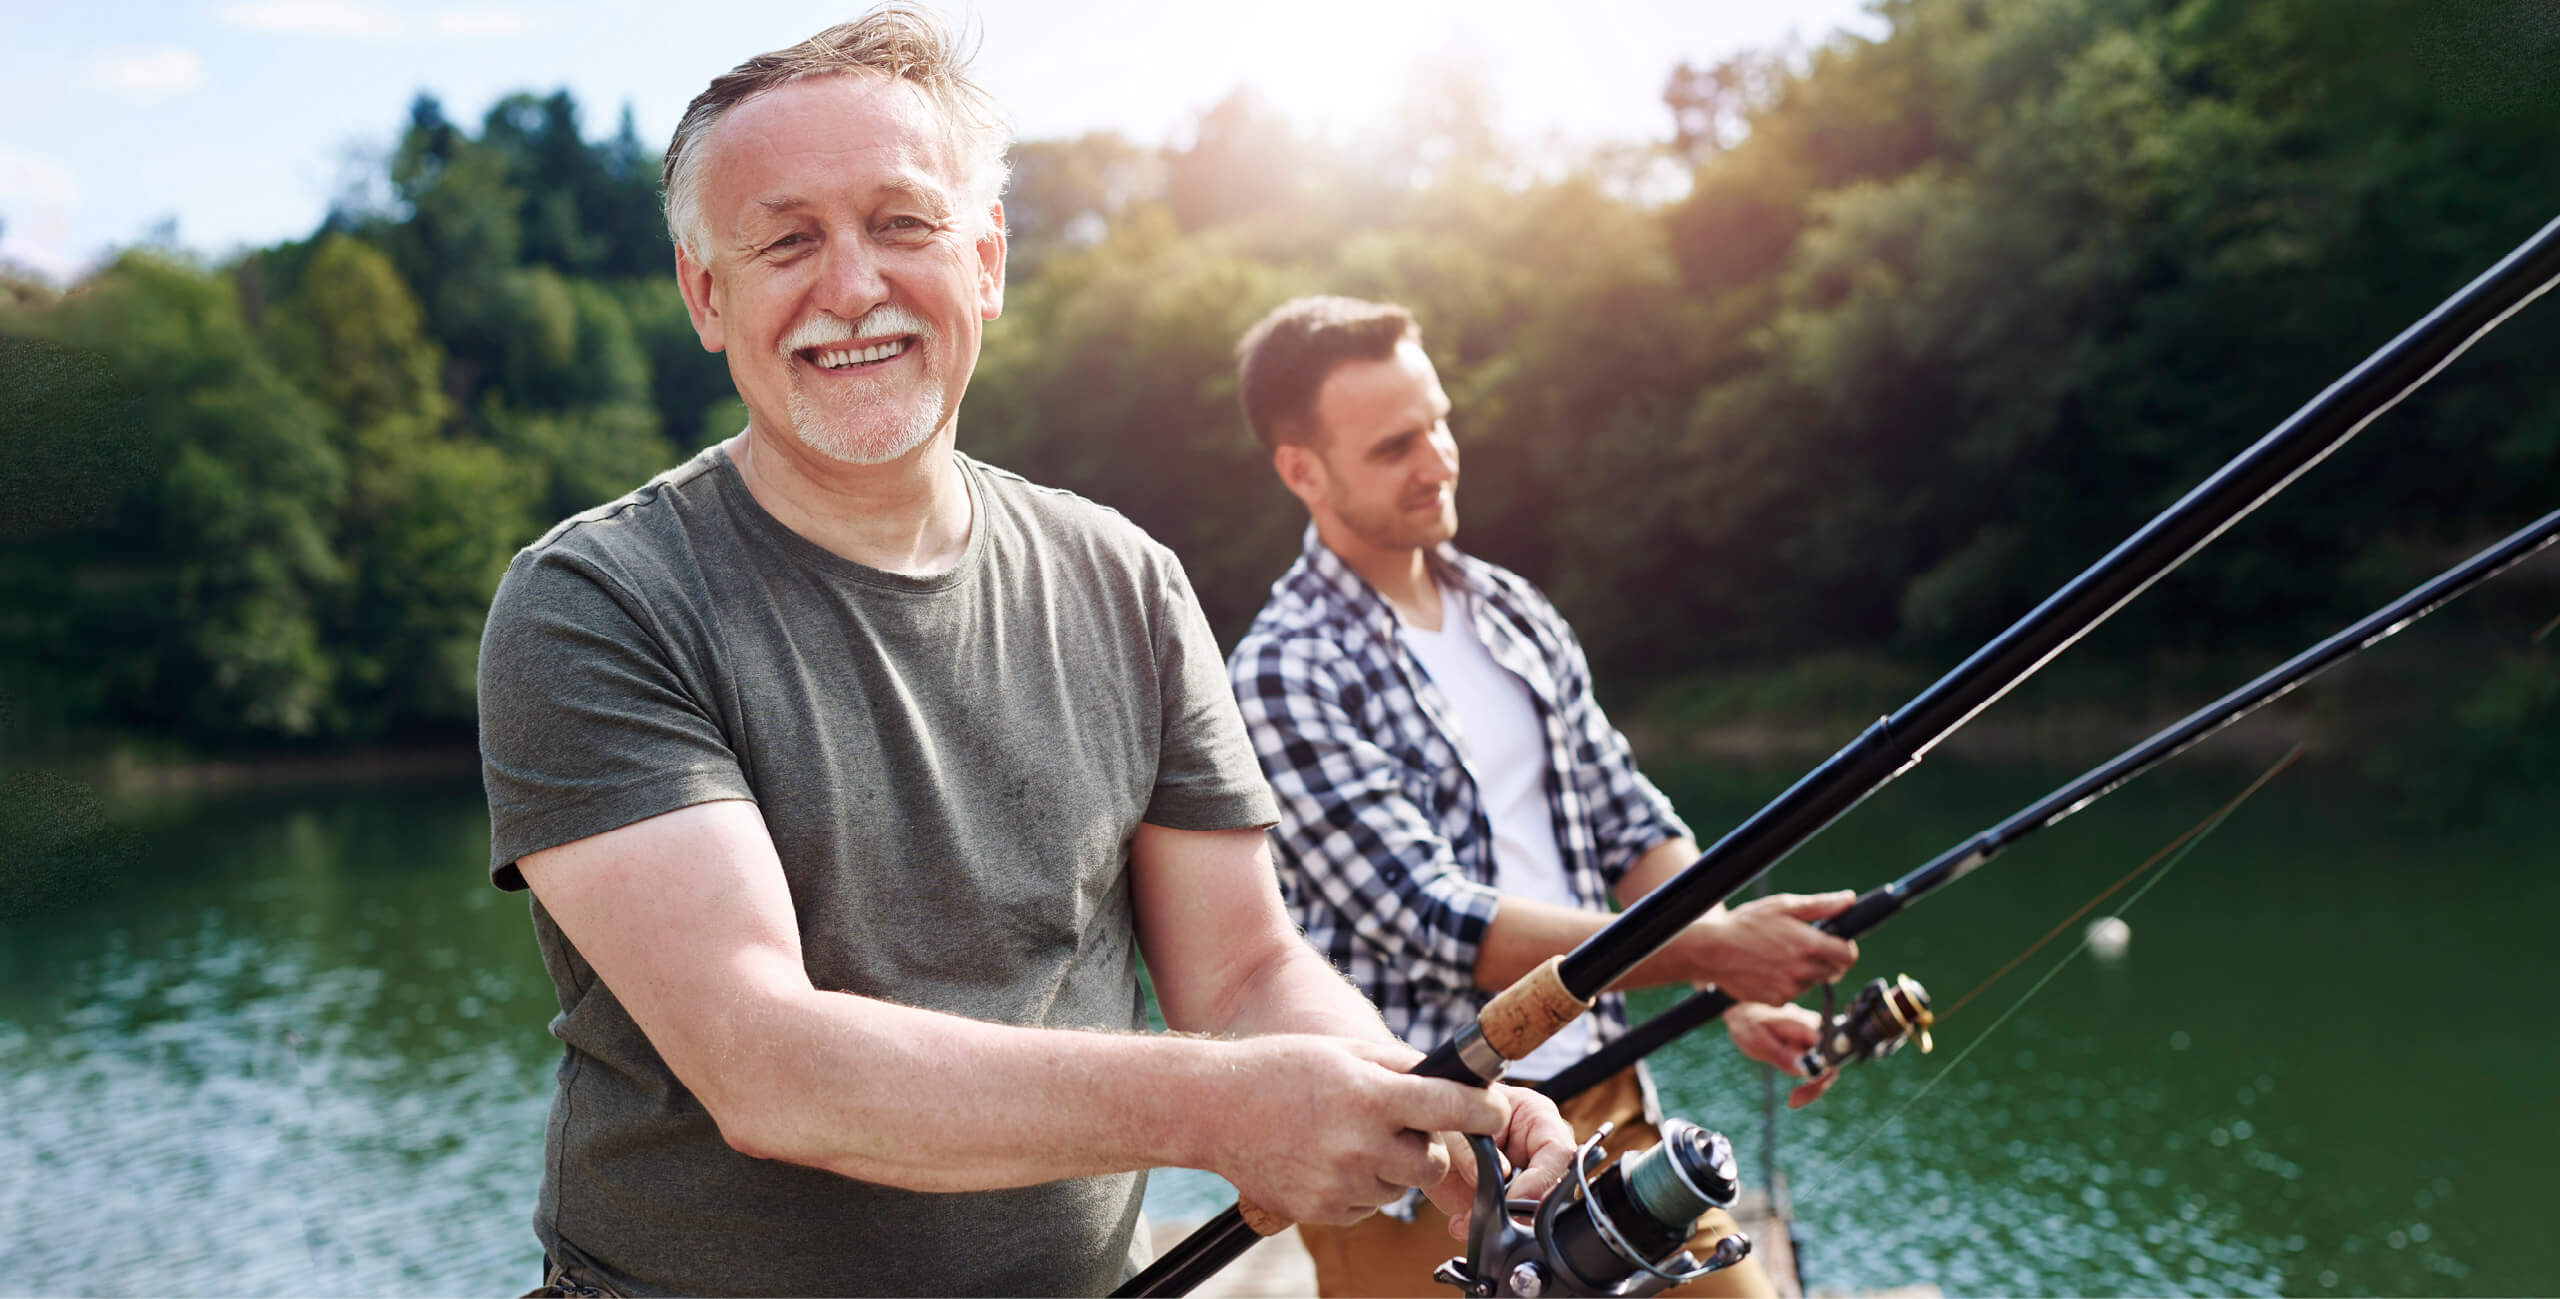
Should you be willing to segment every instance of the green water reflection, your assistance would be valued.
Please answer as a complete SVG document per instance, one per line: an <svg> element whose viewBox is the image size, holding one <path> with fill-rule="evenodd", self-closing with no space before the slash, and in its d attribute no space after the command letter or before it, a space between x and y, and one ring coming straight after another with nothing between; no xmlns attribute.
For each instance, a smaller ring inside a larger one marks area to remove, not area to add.
<svg viewBox="0 0 2560 1299"><path fill-rule="evenodd" d="M2547 787L2473 787L2454 818L2321 760L2296 768L2248 805L2130 914L2134 942L2120 963L2076 962L1987 1039L1982 1037L2052 958L2035 961L1942 1028L1939 1054L1872 1065L1778 1129L1811 1283L1846 1290L1928 1281L1953 1294L2514 1294L2549 1290L2560 1256L2539 1209L2560 1140L2547 1094L2560 1062L2538 920L2560 904ZM210 800L126 814L95 872L0 923L0 1289L30 1294L509 1294L530 1285L537 1255L527 1226L556 1043L523 903L483 884L486 820L469 782L437 787ZM1913 972L1947 1005L2094 892L2245 784L2253 769L2206 764L2164 771L2031 842L1871 937L1861 973ZM2070 771L1940 761L1911 774L1779 869L1779 887L1865 886L1886 879L2030 799ZM1757 1178L1760 1084L1712 1031L1666 1052L1658 1071L1673 1109L1732 1132ZM1730 824L1793 773L1669 767L1656 772L1701 829ZM1201 1173L1158 1177L1150 1207L1177 1217L1223 1206L1223 1186Z"/></svg>
<svg viewBox="0 0 2560 1299"><path fill-rule="evenodd" d="M1942 1026L1937 1056L1904 1055L1846 1081L1817 1107L1784 1119L1779 1138L1804 1234L1809 1282L1863 1288L1927 1279L1951 1293L2512 1294L2543 1292L2560 1273L2560 1250L2540 1227L2543 1180L2560 1150L2548 1085L2560 1072L2560 1035L2538 1027L2549 965L2541 944L2511 923L2560 903L2546 789L2473 789L2463 824L2318 760L2288 772L2224 824L2131 912L2132 947L2118 963L2082 956L2023 1005L2019 1000L2070 944L2059 943ZM1910 970L1948 1007L2060 920L2247 784L2251 768L2198 766L2163 771L2045 833L1912 910L1865 943L1862 974ZM2060 781L2061 771L1943 766L1916 771L1780 867L1779 886L1801 889L1876 883L1954 844ZM1662 1072L1671 1103L1759 1145L1755 1082L1719 1041L1686 1042ZM1674 793L1709 823L1744 815L1775 785L1692 770Z"/></svg>
<svg viewBox="0 0 2560 1299"><path fill-rule="evenodd" d="M432 789L226 800L155 810L129 825L121 847L73 896L0 929L0 1290L38 1294L518 1294L533 1283L539 1256L527 1225L555 1044L544 1030L553 997L531 945L525 906L482 882L487 818L468 780Z"/></svg>

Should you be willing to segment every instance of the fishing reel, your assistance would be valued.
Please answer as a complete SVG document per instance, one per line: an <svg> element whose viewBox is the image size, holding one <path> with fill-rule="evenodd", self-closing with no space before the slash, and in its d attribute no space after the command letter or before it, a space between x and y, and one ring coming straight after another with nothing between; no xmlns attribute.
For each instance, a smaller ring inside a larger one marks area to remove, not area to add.
<svg viewBox="0 0 2560 1299"><path fill-rule="evenodd" d="M1934 1022L1927 990L1907 974L1897 974L1891 982L1879 977L1861 989L1844 1013L1834 1014L1834 984L1824 986L1822 1016L1824 1025L1821 1041L1798 1061L1808 1079L1821 1079L1845 1063L1885 1058L1916 1037L1921 1053L1931 1052L1933 1045L1929 1031Z"/></svg>
<svg viewBox="0 0 2560 1299"><path fill-rule="evenodd" d="M1724 1236L1703 1263L1685 1250L1696 1219L1710 1207L1730 1207L1739 1190L1735 1159L1727 1137L1674 1118L1664 1123L1661 1143L1611 1164L1600 1146L1610 1130L1606 1124L1575 1151L1571 1176L1539 1200L1507 1200L1498 1150L1487 1136L1469 1137L1479 1171L1465 1257L1442 1263L1433 1276L1473 1299L1495 1296L1649 1296L1732 1266L1751 1250L1747 1235Z"/></svg>

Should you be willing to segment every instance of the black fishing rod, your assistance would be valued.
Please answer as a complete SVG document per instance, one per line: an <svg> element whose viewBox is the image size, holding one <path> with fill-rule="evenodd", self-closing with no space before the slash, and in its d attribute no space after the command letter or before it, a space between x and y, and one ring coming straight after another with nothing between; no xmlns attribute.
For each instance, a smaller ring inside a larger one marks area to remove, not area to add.
<svg viewBox="0 0 2560 1299"><path fill-rule="evenodd" d="M2030 834L2055 824L2219 731L2559 540L2560 510L2555 510L2044 796L2036 802L1888 884L1869 892L1818 926L1837 937L1856 940L1930 892L1967 875ZM1720 1017L1736 999L1709 987L1635 1027L1539 1085L1538 1091L1560 1101L1577 1095L1684 1034Z"/></svg>
<svg viewBox="0 0 2560 1299"><path fill-rule="evenodd" d="M2378 351L1905 706L1878 722L1576 948L1526 974L1490 1000L1472 1026L1413 1066L1413 1074L1483 1086L1586 1010L1592 999L1696 920L1926 754L1937 743L2415 390L2484 334L2560 281L2560 219L2554 221ZM1198 1229L1114 1294L1121 1296L1184 1295L1256 1242L1287 1227L1286 1219L1241 1201Z"/></svg>

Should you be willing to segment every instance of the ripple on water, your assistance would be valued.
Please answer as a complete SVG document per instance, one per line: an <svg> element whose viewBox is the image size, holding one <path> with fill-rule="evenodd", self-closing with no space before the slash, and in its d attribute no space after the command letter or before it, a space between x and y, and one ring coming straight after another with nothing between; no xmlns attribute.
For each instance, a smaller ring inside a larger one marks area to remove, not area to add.
<svg viewBox="0 0 2560 1299"><path fill-rule="evenodd" d="M538 1176L548 1080L491 1042L452 1042L431 1070L362 1047L361 1016L380 984L379 971L314 971L273 954L190 942L207 957L189 969L164 961L105 961L81 1008L46 1024L0 1024L0 1146L41 1176L0 1178L0 1272L12 1292L262 1295L516 1293L527 1285L538 1253L525 1226ZM167 987L196 991L160 1001L158 1020L115 1009L114 999ZM300 1026L301 1047L286 1044L287 1026Z"/></svg>
<svg viewBox="0 0 2560 1299"><path fill-rule="evenodd" d="M198 1295L516 1293L530 1281L534 1248L528 1228L555 1045L541 1027L557 1008L526 935L524 902L480 887L485 826L473 791L437 835L413 833L420 811L252 819L187 838L185 861L120 907L98 906L75 935L0 928L0 956L22 953L0 993L0 1291ZM2406 1101L2442 1076L2389 1078L2366 1036L2323 1047L2316 1018L2277 1042L2237 1030L2219 950L2168 961L2178 936L2219 916L2198 911L2149 927L2145 951L2099 986L2067 973L1962 1069L1943 1071L1986 1014L1940 1033L1941 1054L1862 1066L1814 1108L1784 1118L1778 1160L1793 1189L1812 1285L1852 1292L1923 1281L1955 1294L2514 1293L2555 1272L2524 1205L2550 1160L2523 1158L2548 1131L2531 1069L2474 1081L2452 1106ZM1983 934L2042 932L2057 911L2020 907L2000 916L1998 883L1969 886L1964 905L1923 908L1872 944L1869 960L1961 986L2009 952ZM1735 1137L1749 1178L1758 1179L1760 1078L1711 1030L1656 1057L1668 1107ZM1175 1169L1152 1179L1148 1207L1157 1216L1203 1217L1232 1201L1219 1178ZM2257 886L2289 901L2312 871L2338 881L2337 842L2308 857L2270 856ZM2512 1019L2430 1005L2393 1022L2467 1042ZM2319 967L2325 946L2288 947L2275 965ZM2543 817L2504 859L2548 851ZM1937 836L1856 857L1861 872ZM2470 962L2494 958L2466 931L2454 951ZM2378 926L2407 913L2397 896L2368 913Z"/></svg>

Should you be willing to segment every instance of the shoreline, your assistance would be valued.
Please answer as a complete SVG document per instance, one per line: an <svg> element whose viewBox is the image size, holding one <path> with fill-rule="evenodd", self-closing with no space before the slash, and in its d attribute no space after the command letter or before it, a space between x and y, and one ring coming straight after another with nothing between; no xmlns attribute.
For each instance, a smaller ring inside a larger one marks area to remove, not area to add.
<svg viewBox="0 0 2560 1299"><path fill-rule="evenodd" d="M1666 725L1637 720L1622 728L1642 761L1676 760L1744 763L1814 762L1831 756L1877 719L1870 717L1823 722L1747 719L1704 725ZM1976 720L1953 733L1931 751L1981 762L2078 761L2060 755L2110 754L2133 746L2183 717L2183 713L2144 718L2074 711L2007 719ZM2340 741L2335 730L2296 710L2268 707L2207 736L2177 760L2265 762L2300 744L2313 754L2329 751Z"/></svg>
<svg viewBox="0 0 2560 1299"><path fill-rule="evenodd" d="M377 785L422 778L444 781L478 780L479 756L476 743L449 743L394 745L302 754L259 754L171 761L151 760L123 750L104 757L45 764L94 786L101 794L114 799L145 799L193 794Z"/></svg>
<svg viewBox="0 0 2560 1299"><path fill-rule="evenodd" d="M77 779L110 798L133 799L199 794L377 785L411 779L477 780L479 755L473 742L451 741L289 754L252 754L159 761L123 749L104 755L17 764ZM1744 719L1702 726L1633 721L1623 728L1641 761L1701 761L1753 765L1819 761L1856 736L1866 721L1813 722L1775 719ZM2146 737L2175 718L2140 720L2089 713L2060 713L1971 724L1947 738L1940 752L1980 762L2032 761L2058 754L2110 753ZM2185 759L2263 761L2300 742L2317 753L2337 739L2328 729L2290 711L2269 710L2217 733Z"/></svg>

